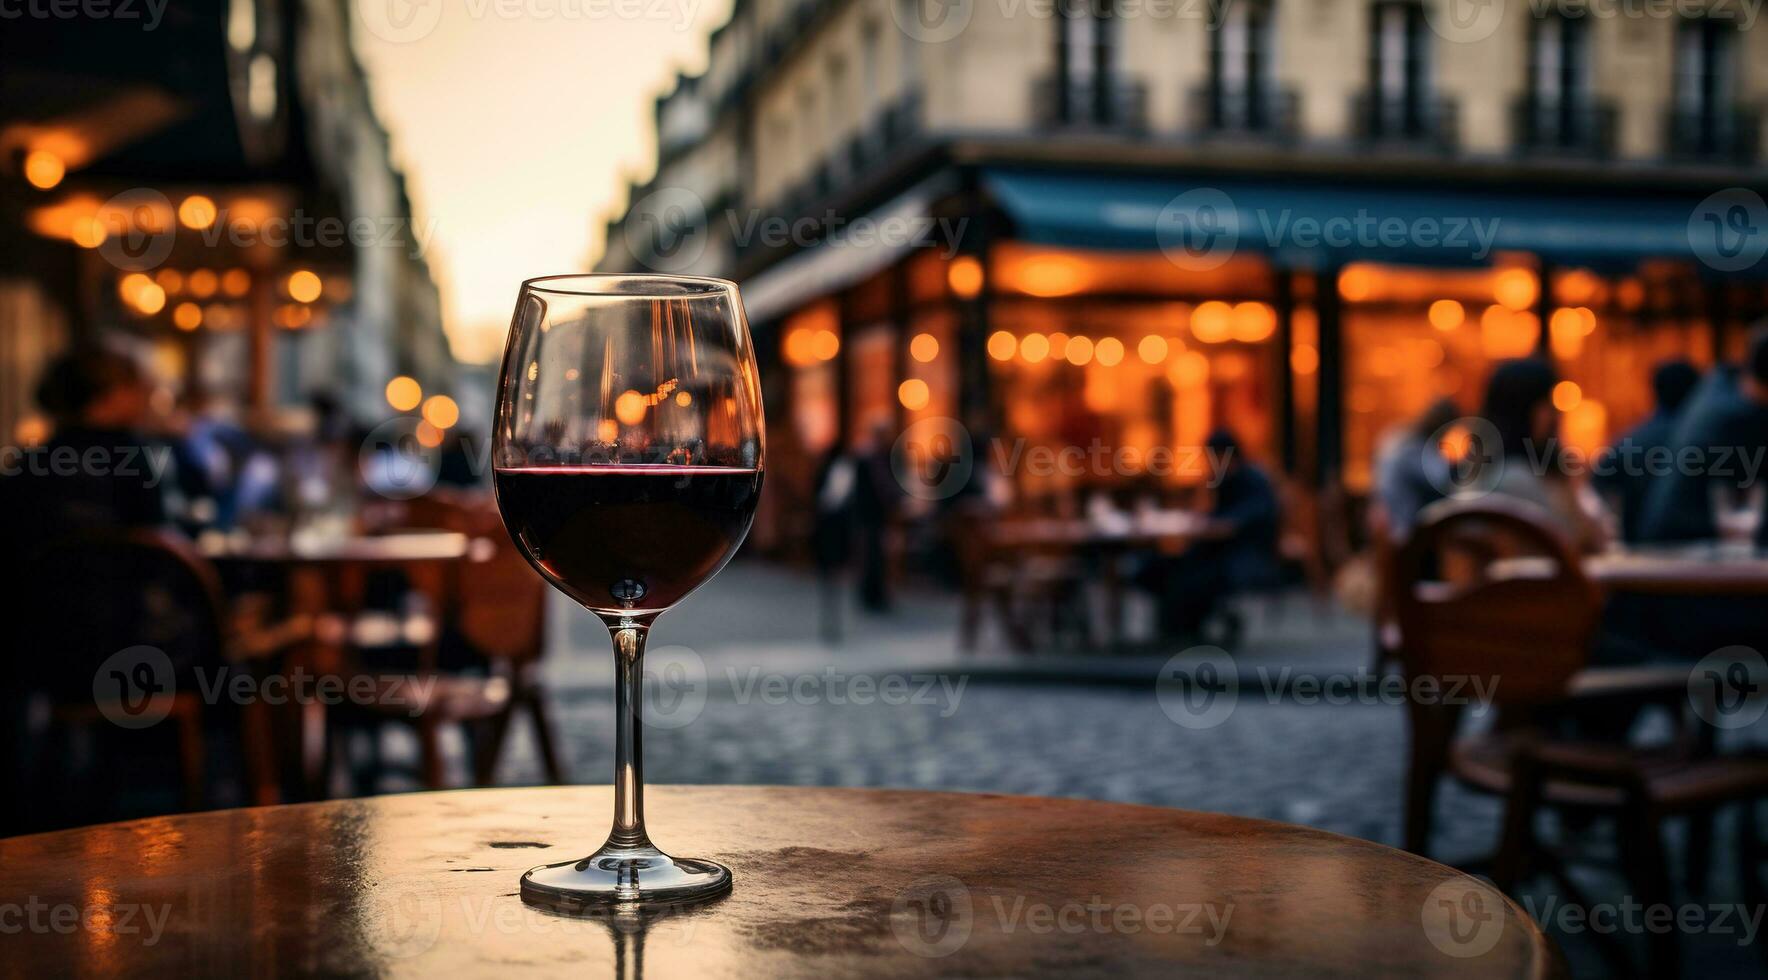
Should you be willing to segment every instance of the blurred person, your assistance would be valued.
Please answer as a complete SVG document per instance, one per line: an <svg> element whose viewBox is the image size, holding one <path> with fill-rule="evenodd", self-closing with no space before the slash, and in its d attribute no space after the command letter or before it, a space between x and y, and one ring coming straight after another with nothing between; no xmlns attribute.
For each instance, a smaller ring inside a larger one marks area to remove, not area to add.
<svg viewBox="0 0 1768 980"><path fill-rule="evenodd" d="M841 609L840 588L852 556L853 530L853 504L859 476L859 463L849 450L845 438L839 435L819 463L814 483L813 519L810 546L817 575L821 612L820 630L826 643L836 643L841 639Z"/></svg>
<svg viewBox="0 0 1768 980"><path fill-rule="evenodd" d="M1742 365L1718 365L1703 378L1685 404L1668 444L1670 472L1652 477L1641 519L1641 540L1649 543L1672 544L1713 541L1720 536L1714 501L1715 488L1744 489L1761 487L1763 462L1768 455L1768 322L1753 328ZM1677 596L1635 598L1651 644L1678 657L1697 658L1723 647L1740 644L1768 650L1768 598ZM1755 546L1768 548L1768 515L1757 514Z"/></svg>
<svg viewBox="0 0 1768 980"><path fill-rule="evenodd" d="M1553 389L1560 379L1551 364L1539 357L1501 361L1489 379L1481 412L1498 437L1499 446L1486 449L1491 454L1479 461L1479 485L1484 491L1531 502L1555 519L1558 528L1580 551L1591 552L1603 549L1607 539L1600 503L1593 491L1573 480L1558 456L1560 412L1552 400Z"/></svg>
<svg viewBox="0 0 1768 980"><path fill-rule="evenodd" d="M78 607L77 597L69 595L66 609L44 609L33 595L33 576L58 541L79 533L168 526L167 486L173 478L171 449L146 435L151 390L142 371L127 355L90 347L63 356L51 364L38 384L37 400L55 424L52 435L42 447L0 447L0 609L14 652L23 657ZM54 657L10 663L9 682L0 686L0 810L0 832L17 832L25 819L42 819L29 812L21 786L35 753L30 706L59 662Z"/></svg>
<svg viewBox="0 0 1768 980"><path fill-rule="evenodd" d="M187 523L193 530L208 527L227 528L232 527L238 508L238 494L243 466L256 449L255 439L205 390L188 391L181 413L174 426L173 444L181 478L181 488L188 499Z"/></svg>
<svg viewBox="0 0 1768 980"><path fill-rule="evenodd" d="M1442 488L1448 486L1450 462L1434 439L1462 413L1452 399L1444 398L1433 403L1415 419L1390 438L1378 452L1376 462L1376 495L1381 511L1382 527L1390 538L1401 541L1408 535L1419 510L1444 496Z"/></svg>
<svg viewBox="0 0 1768 980"><path fill-rule="evenodd" d="M894 473L891 442L887 425L880 423L871 430L868 443L858 455L853 501L853 525L860 569L859 595L863 609L876 613L888 612L891 606L887 544L889 528L894 517L901 492Z"/></svg>
<svg viewBox="0 0 1768 980"><path fill-rule="evenodd" d="M328 391L313 391L307 397L313 424L312 432L291 440L281 449L280 509L297 527L317 525L328 533L337 533L351 523L358 503L360 473L359 450L365 439L337 397Z"/></svg>
<svg viewBox="0 0 1768 980"><path fill-rule="evenodd" d="M1654 370L1651 383L1656 405L1652 415L1619 438L1610 449L1609 466L1600 470L1594 478L1595 487L1616 504L1621 538L1628 542L1640 542L1646 500L1654 484L1650 474L1651 460L1670 450L1682 409L1701 379L1699 373L1687 360L1675 359L1660 363Z"/></svg>
<svg viewBox="0 0 1768 980"><path fill-rule="evenodd" d="M1152 562L1142 575L1142 583L1161 597L1160 622L1163 635L1189 639L1200 635L1209 619L1219 612L1220 603L1231 595L1275 581L1279 572L1277 550L1280 516L1279 498L1273 480L1258 466L1246 459L1234 435L1220 428L1209 436L1204 446L1221 482L1215 487L1205 532L1182 554Z"/></svg>
<svg viewBox="0 0 1768 980"><path fill-rule="evenodd" d="M1710 541L1719 535L1714 513L1713 490L1716 485L1747 487L1760 483L1762 458L1768 453L1768 321L1753 328L1742 365L1719 365L1706 375L1687 400L1667 445L1675 465L1652 480L1641 517L1641 540L1653 542ZM1768 520L1758 524L1756 543L1768 546Z"/></svg>
<svg viewBox="0 0 1768 980"><path fill-rule="evenodd" d="M164 526L169 523L168 492L176 483L172 447L148 435L151 388L139 366L128 355L101 348L87 348L65 355L49 366L38 386L37 400L54 421L53 435L43 447L13 450L0 467L0 516L14 572L19 561L57 538L80 531Z"/></svg>

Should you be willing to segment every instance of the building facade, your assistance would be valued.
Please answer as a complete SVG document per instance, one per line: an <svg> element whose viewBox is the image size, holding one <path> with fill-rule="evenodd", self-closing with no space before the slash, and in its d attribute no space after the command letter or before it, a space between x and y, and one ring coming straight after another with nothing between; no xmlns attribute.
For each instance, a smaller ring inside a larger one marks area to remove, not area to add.
<svg viewBox="0 0 1768 980"><path fill-rule="evenodd" d="M738 0L731 20L712 35L709 67L657 101L658 169L611 224L601 270L716 274L741 281L757 337L787 508L806 500L808 464L836 440L906 432L920 418L955 417L994 446L1106 446L1109 466L1005 473L1025 499L1109 485L1185 486L1203 475L1180 464L1155 473L1150 450L1195 446L1221 425L1298 486L1361 495L1383 432L1447 396L1470 412L1495 360L1541 352L1560 366L1566 441L1592 449L1650 411L1646 379L1654 362L1674 355L1709 364L1736 351L1747 324L1768 310L1763 114L1768 101L1768 32L1735 0L1660 5L1548 0L968 0Z"/></svg>
<svg viewBox="0 0 1768 980"><path fill-rule="evenodd" d="M424 242L352 46L348 0L199 0L178 6L152 27L133 18L27 18L10 22L3 35L6 95L0 113L0 320L9 326L0 366L7 385L0 421L9 439L25 443L44 426L30 401L35 379L48 359L73 344L97 340L138 350L169 393L270 425L318 393L331 397L365 423L386 417L383 388L395 374L414 375L428 391L451 389L455 365L442 329L437 289L423 256Z"/></svg>

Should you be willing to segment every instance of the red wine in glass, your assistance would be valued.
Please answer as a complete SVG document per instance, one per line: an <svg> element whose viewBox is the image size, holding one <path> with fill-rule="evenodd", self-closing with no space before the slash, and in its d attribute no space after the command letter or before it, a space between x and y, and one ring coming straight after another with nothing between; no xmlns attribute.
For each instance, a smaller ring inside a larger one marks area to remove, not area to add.
<svg viewBox="0 0 1768 980"><path fill-rule="evenodd" d="M560 590L599 615L646 615L668 609L720 570L747 534L761 486L761 472L755 469L657 464L620 464L600 466L538 466L494 469L494 480L499 506L512 536L542 574Z"/></svg>
<svg viewBox="0 0 1768 980"><path fill-rule="evenodd" d="M672 906L715 898L733 887L731 869L707 859L671 857L650 841L644 823L640 709L643 652L657 618L722 569L747 534L763 483L765 429L755 357L736 287L727 281L683 276L549 276L523 283L502 364L493 433L493 482L506 527L523 553L545 580L598 616L609 630L616 658L614 824L603 846L586 857L530 869L520 880L522 900L551 910L575 914L603 914Z"/></svg>

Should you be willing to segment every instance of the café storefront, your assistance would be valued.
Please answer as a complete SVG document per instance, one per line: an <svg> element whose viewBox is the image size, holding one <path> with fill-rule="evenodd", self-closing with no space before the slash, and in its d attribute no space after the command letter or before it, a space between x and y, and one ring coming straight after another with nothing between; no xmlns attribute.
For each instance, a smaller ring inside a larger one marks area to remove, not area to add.
<svg viewBox="0 0 1768 980"><path fill-rule="evenodd" d="M880 219L916 208L969 218L952 241L893 246L831 239L743 280L760 347L779 369L768 396L778 424L772 453L784 481L803 483L839 433L853 446L900 433L924 417L955 417L995 445L1107 447L1112 465L1002 472L1018 503L1131 487L1176 494L1202 481L1206 470L1186 453L1220 425L1306 497L1365 495L1381 436L1445 396L1472 413L1494 362L1537 353L1552 358L1566 382L1556 391L1568 444L1594 450L1650 412L1649 373L1655 362L1676 355L1704 366L1740 350L1747 325L1768 311L1762 268L1724 274L1705 261L1698 234L1704 192L1545 189L1139 174L982 166L935 178L876 209ZM1137 470L1137 460L1179 460ZM910 454L930 453L910 436Z"/></svg>

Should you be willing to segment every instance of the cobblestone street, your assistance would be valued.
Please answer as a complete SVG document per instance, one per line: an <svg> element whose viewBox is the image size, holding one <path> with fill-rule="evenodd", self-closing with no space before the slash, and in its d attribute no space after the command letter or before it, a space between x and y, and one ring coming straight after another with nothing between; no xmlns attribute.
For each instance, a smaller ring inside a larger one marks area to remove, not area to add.
<svg viewBox="0 0 1768 980"><path fill-rule="evenodd" d="M963 654L955 648L956 603L931 594L910 595L889 618L848 617L845 642L828 647L817 640L815 583L805 575L751 562L734 566L658 623L651 640L650 669L660 682L647 692L646 777L653 782L902 787L1076 797L1190 808L1299 823L1397 846L1407 726L1400 701L1363 695L1378 689L1367 669L1367 624L1337 611L1316 610L1299 596L1254 623L1237 661L1240 689L1229 714L1182 726L1157 694L1156 679L1173 650L1125 654L1062 652L1014 656L986 637L981 653ZM612 672L606 634L592 617L559 604L554 609L550 670L556 726L574 781L601 782L612 769ZM1498 803L1444 784L1433 855L1453 863L1489 852L1496 843ZM1733 936L1702 935L1690 941L1692 975L1754 975L1761 962ZM540 770L523 729L500 774L505 784L538 782ZM1334 702L1270 690L1297 676L1336 680L1354 696ZM1558 935L1580 975L1605 975L1586 937ZM1710 902L1737 902L1740 887L1722 855ZM1592 901L1621 900L1619 878L1590 876ZM1597 827L1590 848L1607 854L1608 830ZM1729 818L1720 824L1721 842L1733 839ZM1552 897L1543 882L1536 902Z"/></svg>

